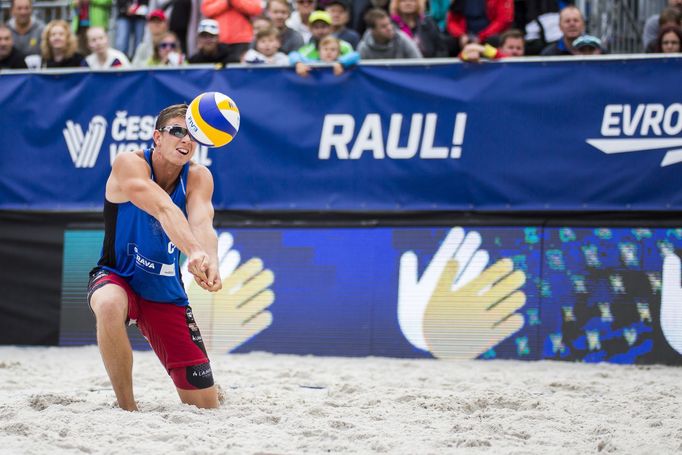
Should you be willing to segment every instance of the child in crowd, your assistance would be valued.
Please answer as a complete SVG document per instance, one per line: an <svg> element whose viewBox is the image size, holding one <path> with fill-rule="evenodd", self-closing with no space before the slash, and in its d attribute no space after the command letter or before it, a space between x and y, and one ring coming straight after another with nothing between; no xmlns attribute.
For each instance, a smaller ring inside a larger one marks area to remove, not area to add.
<svg viewBox="0 0 682 455"><path fill-rule="evenodd" d="M360 59L359 55L355 50L344 55L341 55L341 41L337 38L330 35L325 37L318 44L319 60L315 60L304 57L299 53L293 51L289 56L291 63L295 65L296 73L303 77L307 77L312 68L306 63L319 62L332 63L333 73L337 76L341 75L346 69L358 63Z"/></svg>
<svg viewBox="0 0 682 455"><path fill-rule="evenodd" d="M255 49L249 49L245 54L243 58L243 63L256 64L289 65L289 58L283 53L278 51L281 44L278 30L273 27L268 27L257 32L255 38Z"/></svg>

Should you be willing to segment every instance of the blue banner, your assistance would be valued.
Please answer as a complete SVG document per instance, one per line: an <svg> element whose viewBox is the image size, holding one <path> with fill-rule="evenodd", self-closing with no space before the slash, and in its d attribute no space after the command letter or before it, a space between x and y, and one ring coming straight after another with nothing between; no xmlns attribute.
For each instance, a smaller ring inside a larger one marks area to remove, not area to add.
<svg viewBox="0 0 682 455"><path fill-rule="evenodd" d="M234 142L222 149L199 148L195 160L210 167L215 179L215 207L226 210L320 210L363 211L448 210L507 211L568 210L682 210L682 192L675 173L682 156L682 103L677 90L682 58L627 59L390 66L359 66L336 78L329 68L315 70L310 78L301 78L288 68L232 68L225 70L189 69L129 72L9 74L0 75L0 125L6 134L6 158L0 162L0 209L57 210L101 210L105 182L113 159L119 153L150 146L155 114L168 104L187 102L203 91L219 91L231 95L241 109L241 129Z"/></svg>
<svg viewBox="0 0 682 455"><path fill-rule="evenodd" d="M537 227L453 227L365 228L220 229L218 255L224 289L214 294L201 290L188 275L184 278L190 302L208 350L213 354L256 351L322 355L506 359L533 360L543 359L624 363L682 363L682 302L681 271L682 229ZM60 345L92 344L96 341L94 319L86 304L87 272L96 264L103 239L103 231L73 230L65 232ZM135 348L148 350L148 344L135 329L130 332Z"/></svg>

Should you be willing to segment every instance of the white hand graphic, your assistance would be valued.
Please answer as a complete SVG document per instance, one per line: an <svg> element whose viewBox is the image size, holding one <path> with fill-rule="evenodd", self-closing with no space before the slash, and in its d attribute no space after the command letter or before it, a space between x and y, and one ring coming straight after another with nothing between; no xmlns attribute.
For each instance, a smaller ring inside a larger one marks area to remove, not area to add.
<svg viewBox="0 0 682 455"><path fill-rule="evenodd" d="M231 275L237 267L240 261L240 253L237 251L232 249L233 243L233 238L231 234L227 232L222 232L218 238L218 257L219 271L221 278ZM188 293L194 282L194 277L188 270L188 262L186 259L181 267L181 274L186 293L187 291Z"/></svg>
<svg viewBox="0 0 682 455"><path fill-rule="evenodd" d="M678 352L682 355L682 288L680 284L681 280L681 262L679 257L675 254L670 254L665 256L663 264L662 281L661 313L660 317L661 327L664 335L669 344Z"/></svg>
<svg viewBox="0 0 682 455"><path fill-rule="evenodd" d="M403 333L410 343L421 350L429 350L424 334L423 324L425 311L448 261L455 259L460 266L451 286L452 291L457 290L481 274L488 264L489 258L487 251L479 249L481 242L481 235L473 230L465 235L464 230L458 226L451 229L445 239L422 275L418 280L418 262L416 254L412 251L407 251L401 256L399 277L398 314L399 324Z"/></svg>

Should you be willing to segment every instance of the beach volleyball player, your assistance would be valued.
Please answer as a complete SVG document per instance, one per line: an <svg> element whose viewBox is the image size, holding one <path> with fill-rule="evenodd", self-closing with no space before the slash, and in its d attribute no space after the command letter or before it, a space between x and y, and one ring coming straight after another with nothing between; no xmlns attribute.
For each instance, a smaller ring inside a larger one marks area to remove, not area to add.
<svg viewBox="0 0 682 455"><path fill-rule="evenodd" d="M198 145L188 133L186 121L187 105L179 104L164 108L158 116L153 135L153 148L143 151L118 154L106 184L104 209L105 233L101 259L90 273L88 300L96 318L97 339L102 358L120 407L126 410L137 410L132 381L132 351L124 324L135 324L149 342L174 383L182 402L204 408L215 408L219 406L218 396L201 335L193 317L180 275L179 261L180 250L187 256L190 273L202 288L214 292L222 289L217 260L217 239L213 224L214 209L212 205L213 179L208 168L190 161Z"/></svg>

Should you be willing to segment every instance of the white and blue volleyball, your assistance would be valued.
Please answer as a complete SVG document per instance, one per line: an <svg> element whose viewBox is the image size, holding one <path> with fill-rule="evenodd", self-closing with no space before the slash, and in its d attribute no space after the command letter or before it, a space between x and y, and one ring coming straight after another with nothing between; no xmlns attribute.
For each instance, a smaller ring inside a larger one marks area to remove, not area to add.
<svg viewBox="0 0 682 455"><path fill-rule="evenodd" d="M221 147L231 142L237 134L240 124L240 114L236 103L228 96L218 92L207 92L199 95L190 102L186 115L186 123L188 131L194 140L203 145L210 147Z"/></svg>

